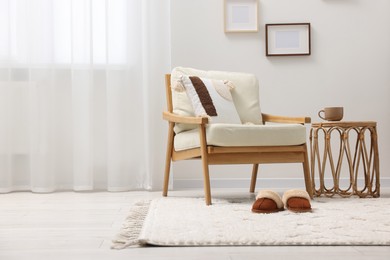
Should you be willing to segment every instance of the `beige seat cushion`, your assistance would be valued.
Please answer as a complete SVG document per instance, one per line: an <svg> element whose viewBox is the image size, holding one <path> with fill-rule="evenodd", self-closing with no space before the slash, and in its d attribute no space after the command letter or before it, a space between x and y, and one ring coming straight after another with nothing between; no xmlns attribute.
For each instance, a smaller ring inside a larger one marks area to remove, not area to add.
<svg viewBox="0 0 390 260"><path fill-rule="evenodd" d="M207 126L206 131L207 141L208 145L223 146L275 146L298 145L306 143L306 129L304 125L296 124L259 125L224 124L211 124ZM187 130L176 135L174 141L174 147L176 151L199 147L200 143L198 129Z"/></svg>

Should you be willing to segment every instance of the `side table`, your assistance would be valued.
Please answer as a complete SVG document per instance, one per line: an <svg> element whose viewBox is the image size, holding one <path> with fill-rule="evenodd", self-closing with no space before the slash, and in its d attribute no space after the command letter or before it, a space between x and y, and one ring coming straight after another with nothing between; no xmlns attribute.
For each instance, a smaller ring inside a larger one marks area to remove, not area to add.
<svg viewBox="0 0 390 260"><path fill-rule="evenodd" d="M310 132L311 168L311 176L313 195L318 196L324 195L330 197L337 194L343 197L348 197L354 195L361 197L365 197L369 196L376 197L380 197L380 185L379 162L376 123L371 121L363 122L331 121L333 122L312 123ZM345 176L349 183L340 185L340 180L344 180ZM330 183L325 183L328 178L330 178ZM316 180L319 181L319 186L316 186Z"/></svg>

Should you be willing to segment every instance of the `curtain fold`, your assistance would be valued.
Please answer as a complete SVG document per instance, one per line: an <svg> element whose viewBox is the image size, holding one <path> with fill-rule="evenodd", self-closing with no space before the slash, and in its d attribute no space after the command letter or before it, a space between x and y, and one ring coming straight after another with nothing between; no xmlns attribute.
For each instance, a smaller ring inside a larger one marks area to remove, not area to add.
<svg viewBox="0 0 390 260"><path fill-rule="evenodd" d="M169 11L169 1L162 1L154 6L151 1L125 0L0 0L0 193L27 189L36 192L50 192L62 189L124 191L138 189L151 189L160 185L159 177L154 178L155 173L150 164L160 167L163 148L161 142L157 142L156 151L149 151L150 138L156 134L150 127L150 121L159 120L163 104L162 95L157 101L149 77L160 77L163 85L163 71L169 71L169 56L154 58L152 67L150 54L151 48L158 48L157 52L169 53L169 21L158 22L158 17L148 17L153 9L162 7L165 14ZM160 40L168 44L162 47L148 42L150 32L156 25L159 31L168 33ZM150 19L152 27L142 25L144 21ZM157 109L151 112L148 107L155 107L157 102ZM163 93L163 86L157 93ZM157 156L157 162L150 160Z"/></svg>

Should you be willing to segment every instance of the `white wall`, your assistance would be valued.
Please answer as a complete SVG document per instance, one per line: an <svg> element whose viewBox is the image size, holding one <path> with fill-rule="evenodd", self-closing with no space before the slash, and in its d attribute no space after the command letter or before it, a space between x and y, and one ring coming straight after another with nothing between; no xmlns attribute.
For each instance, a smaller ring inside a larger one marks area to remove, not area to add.
<svg viewBox="0 0 390 260"><path fill-rule="evenodd" d="M313 122L319 121L317 111L326 106L345 106L345 120L373 120L378 122L381 179L390 178L390 94L390 0L259 0L259 33L223 33L223 0L171 0L171 57L172 67L185 66L203 69L239 71L257 74L260 82L262 112L285 115L304 115L311 116ZM312 29L312 55L296 57L265 57L264 27L266 23L290 23L293 22L310 22ZM260 178L285 178L302 179L301 165L267 166L261 168ZM201 170L199 162L174 162L174 181L180 185L182 180L197 179L201 178ZM251 169L249 166L222 167L217 166L211 168L211 178L249 178Z"/></svg>

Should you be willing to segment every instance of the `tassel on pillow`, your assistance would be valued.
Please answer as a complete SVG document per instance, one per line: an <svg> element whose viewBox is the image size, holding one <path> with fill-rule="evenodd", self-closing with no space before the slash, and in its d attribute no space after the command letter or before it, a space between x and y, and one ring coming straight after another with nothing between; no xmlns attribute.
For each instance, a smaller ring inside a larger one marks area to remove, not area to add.
<svg viewBox="0 0 390 260"><path fill-rule="evenodd" d="M185 88L183 84L182 85L182 81L181 79L179 80L175 82L174 82L173 86L171 86L172 89L177 92L184 92L185 90Z"/></svg>
<svg viewBox="0 0 390 260"><path fill-rule="evenodd" d="M230 81L226 80L225 79L224 84L229 87L230 90L233 90L235 87L233 83Z"/></svg>

